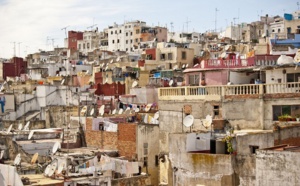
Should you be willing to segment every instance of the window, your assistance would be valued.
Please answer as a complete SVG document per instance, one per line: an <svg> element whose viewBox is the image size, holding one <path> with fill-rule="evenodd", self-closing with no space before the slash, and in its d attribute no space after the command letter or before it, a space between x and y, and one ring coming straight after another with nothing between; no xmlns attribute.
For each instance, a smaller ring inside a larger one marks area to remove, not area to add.
<svg viewBox="0 0 300 186"><path fill-rule="evenodd" d="M216 116L217 118L220 114L219 105L214 105L213 108L215 118Z"/></svg>
<svg viewBox="0 0 300 186"><path fill-rule="evenodd" d="M126 44L128 44L128 40L126 40Z"/></svg>
<svg viewBox="0 0 300 186"><path fill-rule="evenodd" d="M172 53L168 53L168 60L172 60L173 58L172 57Z"/></svg>
<svg viewBox="0 0 300 186"><path fill-rule="evenodd" d="M252 154L255 154L257 149L259 149L259 146L249 145L250 151Z"/></svg>
<svg viewBox="0 0 300 186"><path fill-rule="evenodd" d="M137 39L136 37L135 42L138 42L138 38Z"/></svg>
<svg viewBox="0 0 300 186"><path fill-rule="evenodd" d="M119 39L117 39L117 43L119 43Z"/></svg>
<svg viewBox="0 0 300 186"><path fill-rule="evenodd" d="M199 86L199 75L189 75L189 85Z"/></svg>
<svg viewBox="0 0 300 186"><path fill-rule="evenodd" d="M275 29L272 29L273 34L275 31Z"/></svg>
<svg viewBox="0 0 300 186"><path fill-rule="evenodd" d="M291 116L294 117L298 114L300 114L300 105L273 105L273 119L274 121L278 120L278 116L284 115L286 114Z"/></svg>
<svg viewBox="0 0 300 186"><path fill-rule="evenodd" d="M291 27L288 27L287 30L287 34L291 34Z"/></svg>
<svg viewBox="0 0 300 186"><path fill-rule="evenodd" d="M132 37L133 33L132 31L130 35L131 35Z"/></svg>
<svg viewBox="0 0 300 186"><path fill-rule="evenodd" d="M85 44L83 44L83 49L85 49Z"/></svg>
<svg viewBox="0 0 300 186"><path fill-rule="evenodd" d="M287 80L288 84L290 82L300 82L300 73L288 73L287 76Z"/></svg>
<svg viewBox="0 0 300 186"><path fill-rule="evenodd" d="M122 30L119 30L119 33L122 33Z"/></svg>
<svg viewBox="0 0 300 186"><path fill-rule="evenodd" d="M165 54L161 54L160 57L161 60L165 60Z"/></svg>
<svg viewBox="0 0 300 186"><path fill-rule="evenodd" d="M140 32L140 30L138 28L136 31L136 34L139 34Z"/></svg>
<svg viewBox="0 0 300 186"><path fill-rule="evenodd" d="M131 38L130 43L133 43L133 40Z"/></svg>
<svg viewBox="0 0 300 186"><path fill-rule="evenodd" d="M126 48L126 51L128 51L128 48Z"/></svg>
<svg viewBox="0 0 300 186"><path fill-rule="evenodd" d="M113 45L114 44L114 40L112 40Z"/></svg>
<svg viewBox="0 0 300 186"><path fill-rule="evenodd" d="M282 32L281 31L280 27L278 30L278 33Z"/></svg>
<svg viewBox="0 0 300 186"><path fill-rule="evenodd" d="M186 51L182 51L182 59L186 59Z"/></svg>
<svg viewBox="0 0 300 186"><path fill-rule="evenodd" d="M78 44L78 49L81 49L81 44Z"/></svg>
<svg viewBox="0 0 300 186"><path fill-rule="evenodd" d="M140 42L144 41L143 40L143 38L140 38Z"/></svg>
<svg viewBox="0 0 300 186"><path fill-rule="evenodd" d="M87 43L87 49L91 48L90 47L90 43Z"/></svg>
<svg viewBox="0 0 300 186"><path fill-rule="evenodd" d="M144 156L147 156L148 154L148 143L144 143L143 145L144 149Z"/></svg>
<svg viewBox="0 0 300 186"><path fill-rule="evenodd" d="M126 32L126 36L128 36L128 32Z"/></svg>
<svg viewBox="0 0 300 186"><path fill-rule="evenodd" d="M117 30L115 30L115 34L117 34Z"/></svg>

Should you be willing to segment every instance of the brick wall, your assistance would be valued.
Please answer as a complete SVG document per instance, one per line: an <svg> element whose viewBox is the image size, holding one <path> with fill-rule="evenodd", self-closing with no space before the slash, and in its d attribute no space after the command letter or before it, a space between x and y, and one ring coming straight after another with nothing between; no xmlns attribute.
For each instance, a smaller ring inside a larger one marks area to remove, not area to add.
<svg viewBox="0 0 300 186"><path fill-rule="evenodd" d="M86 121L86 129L85 134L87 145L88 146L100 148L108 150L117 150L118 146L118 136L117 132L116 132L96 131L92 130L92 126L93 118L87 118Z"/></svg>
<svg viewBox="0 0 300 186"><path fill-rule="evenodd" d="M118 146L119 154L120 156L124 156L129 159L131 159L136 156L137 143L136 142L136 129L137 125L135 124L131 124L127 123L125 124L118 124Z"/></svg>

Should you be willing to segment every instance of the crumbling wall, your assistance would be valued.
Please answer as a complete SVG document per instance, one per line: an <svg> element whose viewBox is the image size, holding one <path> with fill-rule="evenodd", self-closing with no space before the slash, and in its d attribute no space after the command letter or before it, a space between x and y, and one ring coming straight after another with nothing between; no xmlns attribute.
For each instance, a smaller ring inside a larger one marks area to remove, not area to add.
<svg viewBox="0 0 300 186"><path fill-rule="evenodd" d="M274 185L278 185L291 186L300 185L300 180L299 167L300 165L299 152L282 151L268 150L258 150L256 158L256 186Z"/></svg>

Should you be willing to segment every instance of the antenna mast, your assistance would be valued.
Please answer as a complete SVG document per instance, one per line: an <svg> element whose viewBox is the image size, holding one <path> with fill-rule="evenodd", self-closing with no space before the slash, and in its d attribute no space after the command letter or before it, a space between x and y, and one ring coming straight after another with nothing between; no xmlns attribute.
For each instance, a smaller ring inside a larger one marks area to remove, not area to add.
<svg viewBox="0 0 300 186"><path fill-rule="evenodd" d="M215 32L217 32L217 12L219 11L216 7L215 9Z"/></svg>
<svg viewBox="0 0 300 186"><path fill-rule="evenodd" d="M70 27L68 26L65 27L60 30L65 30L65 38L67 38L67 34L66 31L67 27Z"/></svg>
<svg viewBox="0 0 300 186"><path fill-rule="evenodd" d="M188 20L188 17L186 22L185 22L187 26L187 34L188 32L188 25L191 21Z"/></svg>

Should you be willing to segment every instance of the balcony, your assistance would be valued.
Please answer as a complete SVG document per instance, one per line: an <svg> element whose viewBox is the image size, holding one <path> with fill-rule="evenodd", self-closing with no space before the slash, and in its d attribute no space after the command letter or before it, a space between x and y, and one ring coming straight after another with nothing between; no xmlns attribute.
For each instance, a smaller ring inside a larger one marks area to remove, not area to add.
<svg viewBox="0 0 300 186"><path fill-rule="evenodd" d="M239 68L253 66L255 65L255 62L253 58L249 58L251 59L231 59L227 60L219 59L213 59L205 60L203 66L203 68L222 68L220 69L227 68Z"/></svg>
<svg viewBox="0 0 300 186"><path fill-rule="evenodd" d="M209 100L220 101L222 97L234 97L245 96L256 98L263 98L261 97L277 94L286 94L292 94L293 97L295 93L300 95L300 82L294 82L292 83L266 84L250 84L234 85L212 86L193 86L177 87L173 87L159 88L158 91L159 100L202 100Z"/></svg>

